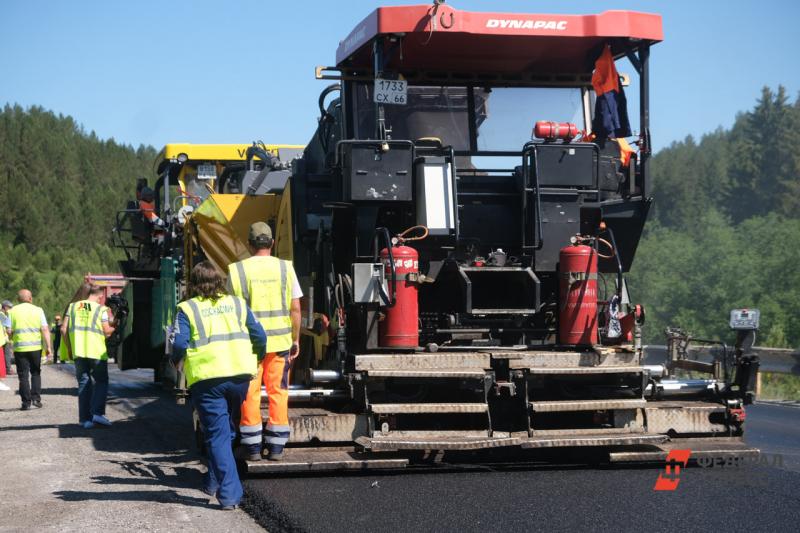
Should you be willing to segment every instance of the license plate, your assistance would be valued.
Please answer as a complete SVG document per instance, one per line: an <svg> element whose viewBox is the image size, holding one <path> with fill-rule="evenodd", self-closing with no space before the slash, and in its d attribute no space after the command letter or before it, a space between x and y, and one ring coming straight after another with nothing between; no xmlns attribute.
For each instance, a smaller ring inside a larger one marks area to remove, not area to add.
<svg viewBox="0 0 800 533"><path fill-rule="evenodd" d="M217 178L216 171L216 166L212 164L200 164L197 168L197 180L213 180Z"/></svg>
<svg viewBox="0 0 800 533"><path fill-rule="evenodd" d="M378 104L406 105L407 101L407 82L404 80L389 80L376 78L374 84L374 102Z"/></svg>

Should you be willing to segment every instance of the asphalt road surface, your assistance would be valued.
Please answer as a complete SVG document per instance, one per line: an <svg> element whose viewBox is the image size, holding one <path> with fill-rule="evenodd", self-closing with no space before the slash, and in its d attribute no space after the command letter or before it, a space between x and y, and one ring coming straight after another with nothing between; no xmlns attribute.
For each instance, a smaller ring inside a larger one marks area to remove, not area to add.
<svg viewBox="0 0 800 533"><path fill-rule="evenodd" d="M654 492L653 487L660 467L560 465L440 471L320 475L297 478L264 478L247 480L245 508L268 531L352 532L365 531L604 531L797 531L800 523L800 408L761 404L749 407L746 431L748 443L762 449L762 461L741 466L693 467L684 472L676 492Z"/></svg>

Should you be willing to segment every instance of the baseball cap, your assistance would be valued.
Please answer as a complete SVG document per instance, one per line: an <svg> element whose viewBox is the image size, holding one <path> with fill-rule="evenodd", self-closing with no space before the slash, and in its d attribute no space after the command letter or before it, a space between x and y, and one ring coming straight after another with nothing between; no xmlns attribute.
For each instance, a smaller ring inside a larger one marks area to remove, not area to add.
<svg viewBox="0 0 800 533"><path fill-rule="evenodd" d="M7 300L3 300L1 304L0 305L3 307L13 307L13 305L11 301Z"/></svg>
<svg viewBox="0 0 800 533"><path fill-rule="evenodd" d="M273 238L271 229L267 223L263 222L256 222L251 225L249 231L249 240L253 242L264 242Z"/></svg>

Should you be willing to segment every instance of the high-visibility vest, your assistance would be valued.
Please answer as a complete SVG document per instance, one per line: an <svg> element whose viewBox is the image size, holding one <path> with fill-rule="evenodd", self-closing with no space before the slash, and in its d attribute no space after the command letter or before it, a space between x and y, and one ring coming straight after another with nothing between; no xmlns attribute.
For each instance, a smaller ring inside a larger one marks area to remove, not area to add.
<svg viewBox="0 0 800 533"><path fill-rule="evenodd" d="M242 299L234 296L224 296L215 301L198 297L180 303L178 307L187 317L191 326L190 339L184 364L184 369L188 387L199 381L217 378L240 376L247 376L251 378L257 373L257 358L253 351L248 330L246 326L247 310L245 303Z"/></svg>
<svg viewBox="0 0 800 533"><path fill-rule="evenodd" d="M9 311L9 315L12 325L12 339L15 352L21 352L40 351L43 349L41 327L42 329L41 319L43 312L41 308L27 302L16 305Z"/></svg>
<svg viewBox="0 0 800 533"><path fill-rule="evenodd" d="M290 262L271 256L254 256L228 266L230 286L234 294L243 298L263 327L267 336L267 353L282 352L290 349L293 343L290 310L292 297L293 273Z"/></svg>
<svg viewBox="0 0 800 533"><path fill-rule="evenodd" d="M102 319L108 308L96 302L88 300L83 300L71 304L69 311L68 333L73 357L107 360L106 338L103 332Z"/></svg>
<svg viewBox="0 0 800 533"><path fill-rule="evenodd" d="M57 352L58 359L62 362L66 362L70 361L69 353L68 352L66 339L62 337L58 347ZM67 308L64 314L66 320L70 315L72 308L73 303L70 303ZM69 330L66 335L69 336Z"/></svg>

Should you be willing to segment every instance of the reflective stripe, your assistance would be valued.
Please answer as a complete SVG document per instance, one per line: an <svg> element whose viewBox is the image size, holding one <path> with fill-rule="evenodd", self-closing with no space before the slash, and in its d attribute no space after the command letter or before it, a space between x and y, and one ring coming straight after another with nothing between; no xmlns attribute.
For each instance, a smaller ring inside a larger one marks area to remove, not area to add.
<svg viewBox="0 0 800 533"><path fill-rule="evenodd" d="M280 310L266 311L254 311L253 313L256 318L270 318L287 317L291 315L285 308Z"/></svg>
<svg viewBox="0 0 800 533"><path fill-rule="evenodd" d="M250 436L246 436L242 435L240 439L240 443L244 445L247 445L260 444L262 439L261 435L259 434L260 435Z"/></svg>
<svg viewBox="0 0 800 533"><path fill-rule="evenodd" d="M269 444L284 445L288 442L288 438L286 437L277 437L267 436L265 441Z"/></svg>
<svg viewBox="0 0 800 533"><path fill-rule="evenodd" d="M215 334L208 337L202 337L195 340L190 340L189 345L190 348L198 348L214 342L224 341L245 340L250 340L249 333L245 332L234 332L230 333ZM200 327L197 328L199 331Z"/></svg>
<svg viewBox="0 0 800 533"><path fill-rule="evenodd" d="M96 309L93 315L91 320L90 325L93 329L93 331L103 334L102 327L98 328L96 325L99 319L101 311L103 310L103 306L98 304Z"/></svg>
<svg viewBox="0 0 800 533"><path fill-rule="evenodd" d="M250 425L252 426L241 425L239 426L240 432L256 432L256 430L259 434L262 430L262 425L258 424L260 425Z"/></svg>
<svg viewBox="0 0 800 533"><path fill-rule="evenodd" d="M40 332L41 328L21 328L17 330L14 330L15 332L20 334L27 333L35 333Z"/></svg>
<svg viewBox="0 0 800 533"><path fill-rule="evenodd" d="M18 342L14 343L15 348L18 347L37 346L41 346L41 341L21 341L23 342Z"/></svg>
<svg viewBox="0 0 800 533"><path fill-rule="evenodd" d="M103 333L102 329L95 326L89 326L91 327L83 326L74 326L72 329L75 331L84 331L98 333Z"/></svg>
<svg viewBox="0 0 800 533"><path fill-rule="evenodd" d="M240 291L241 297L247 302L248 306L252 307L252 304L250 300L249 289L247 281L245 274L244 266L242 262L237 262L235 265L239 279Z"/></svg>
<svg viewBox="0 0 800 533"><path fill-rule="evenodd" d="M283 312L287 314L283 316L288 316L288 310L285 296L286 292L287 284L287 269L286 262L282 260L279 260L280 267L281 285L281 303Z"/></svg>
<svg viewBox="0 0 800 533"><path fill-rule="evenodd" d="M197 304L194 300L190 299L186 303L190 309L193 315L193 324L197 330L200 340L206 339L206 335L199 308Z"/></svg>
<svg viewBox="0 0 800 533"><path fill-rule="evenodd" d="M239 298L233 296L234 305L237 318L239 318L241 326L245 329L246 318L246 314L243 318L242 311L242 306Z"/></svg>
<svg viewBox="0 0 800 533"><path fill-rule="evenodd" d="M265 431L270 432L277 433L281 432L285 432L287 433L291 431L291 426L289 425L274 425L268 424Z"/></svg>
<svg viewBox="0 0 800 533"><path fill-rule="evenodd" d="M269 329L265 329L265 333L269 336L270 335L284 335L292 333L292 329L293 328L289 327L287 328Z"/></svg>

